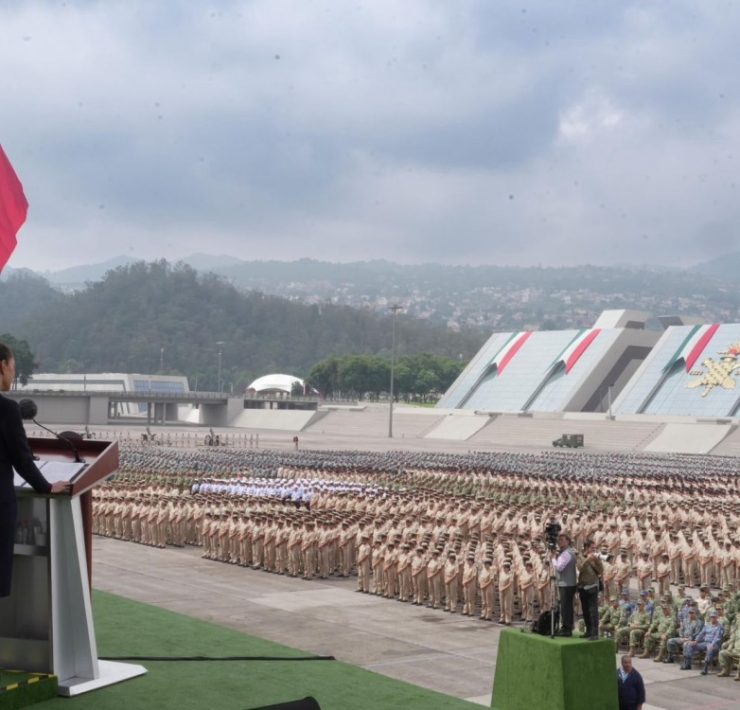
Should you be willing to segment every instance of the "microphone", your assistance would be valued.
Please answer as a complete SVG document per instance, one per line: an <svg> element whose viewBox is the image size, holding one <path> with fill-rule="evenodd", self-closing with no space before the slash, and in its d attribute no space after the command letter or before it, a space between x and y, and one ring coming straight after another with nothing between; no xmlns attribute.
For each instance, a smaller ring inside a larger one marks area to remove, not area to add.
<svg viewBox="0 0 740 710"><path fill-rule="evenodd" d="M23 399L19 401L20 413L23 420L29 420L41 428L49 432L56 438L64 442L71 450L74 455L74 461L77 463L85 463L80 456L77 447L72 439L83 439L80 435L75 432L69 432L67 431L60 433L55 432L37 421L36 417L38 410L36 403L30 399Z"/></svg>

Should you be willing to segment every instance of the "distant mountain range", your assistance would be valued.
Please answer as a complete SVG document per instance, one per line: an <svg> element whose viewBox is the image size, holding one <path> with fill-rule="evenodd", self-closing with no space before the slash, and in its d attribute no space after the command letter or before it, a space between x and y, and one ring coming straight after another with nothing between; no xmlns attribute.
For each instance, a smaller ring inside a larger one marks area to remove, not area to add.
<svg viewBox="0 0 740 710"><path fill-rule="evenodd" d="M109 272L104 279L70 294L53 289L46 280L28 273L14 273L0 283L0 301L4 304L0 331L28 341L42 372L129 372L186 374L202 388L216 388L219 352L223 354L223 381L240 392L257 376L280 371L305 377L313 365L328 357L354 354L390 357L392 316L335 304L310 305L254 291L243 292L213 274L199 274L188 265L160 262L123 265ZM397 355L427 353L465 362L477 351L486 336L477 329L463 329L456 333L443 326L401 314L397 319L396 351Z"/></svg>
<svg viewBox="0 0 740 710"><path fill-rule="evenodd" d="M729 281L736 284L740 273L740 251L736 251L698 264L691 268L691 271L715 277Z"/></svg>
<svg viewBox="0 0 740 710"><path fill-rule="evenodd" d="M246 261L227 255L194 254L180 261L203 273L214 273L244 292L257 291L309 304L346 305L385 313L391 304L400 303L408 314L453 328L473 327L489 330L590 326L601 311L610 308L634 308L658 315L688 315L711 321L735 322L740 319L740 296L736 282L740 267L740 251L683 270L649 266L511 267L489 265L471 266L449 266L436 264L404 265L381 260L337 264L308 258L290 262L270 261ZM101 280L107 271L133 262L132 257L122 256L96 264L83 265L40 274L63 293L81 290L87 283Z"/></svg>

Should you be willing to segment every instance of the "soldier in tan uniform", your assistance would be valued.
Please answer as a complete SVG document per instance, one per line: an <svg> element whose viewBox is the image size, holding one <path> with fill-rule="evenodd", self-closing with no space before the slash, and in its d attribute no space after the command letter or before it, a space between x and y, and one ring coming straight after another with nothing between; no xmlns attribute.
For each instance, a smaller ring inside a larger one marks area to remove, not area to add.
<svg viewBox="0 0 740 710"><path fill-rule="evenodd" d="M142 514L143 508L141 498L136 498L133 503L130 515L131 535L131 540L140 543L142 542Z"/></svg>
<svg viewBox="0 0 740 710"><path fill-rule="evenodd" d="M317 535L314 531L314 522L308 521L306 531L302 537L301 546L303 569L303 578L310 581L317 572Z"/></svg>
<svg viewBox="0 0 740 710"><path fill-rule="evenodd" d="M412 556L410 552L410 544L407 542L402 545L402 550L398 557L398 571L399 593L399 600L406 603L412 596L412 585L411 568Z"/></svg>
<svg viewBox="0 0 740 710"><path fill-rule="evenodd" d="M662 597L670 591L670 583L671 569L670 556L668 552L663 552L661 555L661 559L657 566L658 595Z"/></svg>
<svg viewBox="0 0 740 710"><path fill-rule="evenodd" d="M395 548L394 542L390 541L387 546L382 565L383 575L385 584L384 593L384 597L393 599L397 596L398 590L398 552Z"/></svg>
<svg viewBox="0 0 740 710"><path fill-rule="evenodd" d="M620 548L620 554L614 564L615 574L615 583L621 594L621 589L627 589L629 586L629 581L632 570L632 566L629 561L627 550L624 548Z"/></svg>
<svg viewBox="0 0 740 710"><path fill-rule="evenodd" d="M300 522L297 519L293 524L288 539L288 574L293 577L301 576L302 571L302 564L301 545L304 529Z"/></svg>
<svg viewBox="0 0 740 710"><path fill-rule="evenodd" d="M212 515L210 512L205 514L202 525L203 525L202 542L202 557L208 559L212 559L211 536L210 532L212 521Z"/></svg>
<svg viewBox="0 0 740 710"><path fill-rule="evenodd" d="M551 578L550 567L547 565L541 565L537 573L535 582L538 608L540 613L545 611L551 609L552 605L551 592Z"/></svg>
<svg viewBox="0 0 740 710"><path fill-rule="evenodd" d="M370 545L371 550L369 559L370 563L372 580L371 589L371 593L375 595L382 595L384 590L383 583L383 576L382 569L384 553L384 548L380 536L372 537Z"/></svg>
<svg viewBox="0 0 740 710"><path fill-rule="evenodd" d="M224 561L228 562L231 564L239 564L240 560L239 530L240 520L240 516L238 512L233 511L228 521L228 556Z"/></svg>
<svg viewBox="0 0 740 710"><path fill-rule="evenodd" d="M372 550L369 541L369 537L366 533L361 536L361 543L358 548L357 553L358 586L357 590L369 594L370 588L371 554Z"/></svg>
<svg viewBox="0 0 740 710"><path fill-rule="evenodd" d="M350 530L350 523L347 521L343 521L337 542L338 546L338 563L340 576L345 577L349 577L352 569L352 541L353 537Z"/></svg>
<svg viewBox="0 0 740 710"><path fill-rule="evenodd" d="M531 561L525 562L524 567L520 572L518 580L519 586L519 595L521 606L521 612L522 620L526 622L530 622L534 620L534 584L535 580L533 570L533 565Z"/></svg>
<svg viewBox="0 0 740 710"><path fill-rule="evenodd" d="M432 552L432 556L427 565L427 576L431 606L434 609L439 608L442 598L442 577L444 564L439 557L439 550L435 548Z"/></svg>
<svg viewBox="0 0 740 710"><path fill-rule="evenodd" d="M288 540L291 529L281 515L277 522L277 530L275 540L276 559L275 566L275 570L278 574L283 575L287 574L288 562Z"/></svg>
<svg viewBox="0 0 740 710"><path fill-rule="evenodd" d="M263 566L264 560L264 541L265 531L262 516L258 515L253 515L252 537L252 569L259 569Z"/></svg>
<svg viewBox="0 0 740 710"><path fill-rule="evenodd" d="M713 560L713 553L711 548L707 539L703 538L697 549L697 557L699 566L700 580L700 584L703 586L710 586L711 582L711 572Z"/></svg>
<svg viewBox="0 0 740 710"><path fill-rule="evenodd" d="M481 598L481 613L480 618L485 620L492 621L494 610L494 586L495 578L491 558L484 558L483 565L478 574L478 584L480 588Z"/></svg>
<svg viewBox="0 0 740 710"><path fill-rule="evenodd" d="M333 537L330 525L328 521L319 522L319 529L317 535L317 541L319 552L319 577L322 579L327 579L331 568L330 554L330 550Z"/></svg>
<svg viewBox="0 0 740 710"><path fill-rule="evenodd" d="M158 533L157 528L158 512L159 508L151 501L147 507L146 524L146 531L147 535L144 543L151 546L157 546Z"/></svg>
<svg viewBox="0 0 740 710"><path fill-rule="evenodd" d="M238 563L242 566L248 566L251 561L249 557L248 533L249 529L248 518L246 514L238 515L236 546L238 550Z"/></svg>
<svg viewBox="0 0 740 710"><path fill-rule="evenodd" d="M677 535L675 533L670 536L670 541L667 545L667 549L671 566L671 572L670 583L675 585L679 584L682 570L682 566L681 547L678 541Z"/></svg>
<svg viewBox="0 0 740 710"><path fill-rule="evenodd" d="M417 547L415 553L411 559L410 571L413 599L413 604L419 606L424 604L426 597L425 588L426 590L426 562L423 555L424 551L422 547Z"/></svg>
<svg viewBox="0 0 740 710"><path fill-rule="evenodd" d="M475 559L474 555L469 555L466 560L462 574L463 602L463 615L472 616L475 612L477 593L477 584L478 572L475 563Z"/></svg>
<svg viewBox="0 0 740 710"><path fill-rule="evenodd" d="M499 622L509 626L512 620L513 612L513 590L514 576L511 570L511 560L505 559L502 564L498 577L498 586L500 615Z"/></svg>
<svg viewBox="0 0 740 710"><path fill-rule="evenodd" d="M444 566L444 572L443 570L445 588L446 602L446 610L452 613L456 613L458 602L459 566L454 552L448 553L448 559Z"/></svg>
<svg viewBox="0 0 740 710"><path fill-rule="evenodd" d="M263 533L263 570L271 572L275 571L276 553L276 536L277 532L276 521L268 518L265 523Z"/></svg>

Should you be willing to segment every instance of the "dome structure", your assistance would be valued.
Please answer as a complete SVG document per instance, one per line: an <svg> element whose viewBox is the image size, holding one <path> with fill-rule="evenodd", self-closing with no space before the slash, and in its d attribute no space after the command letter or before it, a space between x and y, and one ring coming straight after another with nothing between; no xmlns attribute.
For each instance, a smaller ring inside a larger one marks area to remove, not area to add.
<svg viewBox="0 0 740 710"><path fill-rule="evenodd" d="M291 375L275 373L263 376L253 381L246 390L249 392L254 392L258 394L276 394L280 393L287 394L291 394L296 383L303 388L306 386L303 380L297 377Z"/></svg>

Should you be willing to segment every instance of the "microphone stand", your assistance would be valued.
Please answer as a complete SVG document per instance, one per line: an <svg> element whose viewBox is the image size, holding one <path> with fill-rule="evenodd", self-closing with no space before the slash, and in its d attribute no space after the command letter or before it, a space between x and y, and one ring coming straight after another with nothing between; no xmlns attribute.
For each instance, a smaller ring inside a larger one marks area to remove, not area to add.
<svg viewBox="0 0 740 710"><path fill-rule="evenodd" d="M46 431L50 433L56 438L64 442L70 449L74 455L74 459L75 463L84 463L83 459L81 459L77 448L70 439L61 435L57 433L40 423L34 418L32 418L33 423Z"/></svg>

